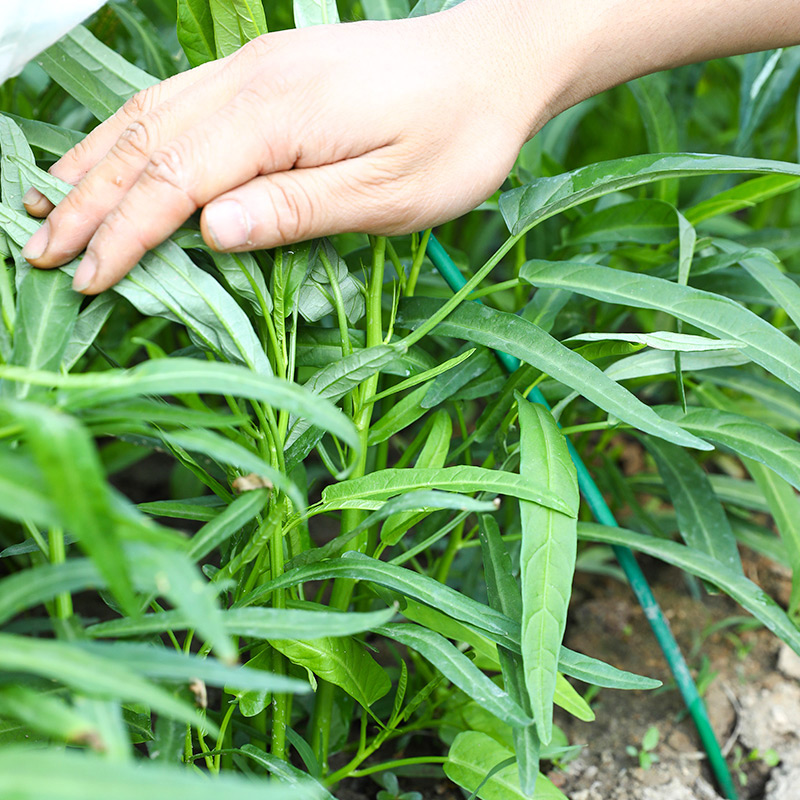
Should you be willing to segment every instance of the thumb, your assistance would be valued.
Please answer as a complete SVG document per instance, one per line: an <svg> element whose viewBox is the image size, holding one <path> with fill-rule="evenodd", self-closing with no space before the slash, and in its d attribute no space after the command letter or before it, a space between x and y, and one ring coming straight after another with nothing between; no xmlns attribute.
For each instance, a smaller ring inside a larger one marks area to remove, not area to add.
<svg viewBox="0 0 800 800"><path fill-rule="evenodd" d="M212 248L219 251L239 251L269 248L343 232L357 232L390 234L414 230L416 214L403 216L402 208L414 209L414 204L402 202L402 194L409 189L408 182L388 169L386 161L375 154L366 155L314 168L295 169L257 177L238 187L221 195L205 206L201 219L202 236Z"/></svg>

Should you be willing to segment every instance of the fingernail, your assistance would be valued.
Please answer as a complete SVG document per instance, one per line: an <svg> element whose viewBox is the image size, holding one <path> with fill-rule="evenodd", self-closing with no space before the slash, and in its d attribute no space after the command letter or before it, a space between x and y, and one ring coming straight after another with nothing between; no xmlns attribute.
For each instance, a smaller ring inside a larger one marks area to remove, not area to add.
<svg viewBox="0 0 800 800"><path fill-rule="evenodd" d="M45 221L36 232L31 237L22 249L21 253L24 258L29 261L34 261L39 259L44 253L48 246L50 234L49 227L49 222Z"/></svg>
<svg viewBox="0 0 800 800"><path fill-rule="evenodd" d="M22 201L25 206L35 207L42 203L47 201L47 198L40 192L36 189L32 187L23 195Z"/></svg>
<svg viewBox="0 0 800 800"><path fill-rule="evenodd" d="M97 263L93 256L86 254L81 261L77 268L73 277L73 282L72 286L75 291L81 292L87 289L92 282L97 272Z"/></svg>
<svg viewBox="0 0 800 800"><path fill-rule="evenodd" d="M224 200L208 206L205 211L205 219L207 228L215 249L223 251L245 246L250 243L251 226L249 218L243 206L238 202L231 200Z"/></svg>

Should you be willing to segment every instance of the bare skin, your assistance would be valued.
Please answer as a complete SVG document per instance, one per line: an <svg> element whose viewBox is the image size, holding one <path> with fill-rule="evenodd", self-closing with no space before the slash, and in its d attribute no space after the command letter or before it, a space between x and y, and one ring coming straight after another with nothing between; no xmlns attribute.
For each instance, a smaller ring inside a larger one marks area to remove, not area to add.
<svg viewBox="0 0 800 800"><path fill-rule="evenodd" d="M500 187L523 143L560 111L615 84L658 70L703 59L800 43L800 19L795 0L667 0L658 4L618 0L467 0L450 11L410 20L356 23L267 34L225 59L194 69L140 93L53 166L51 172L76 187L56 209L34 190L25 196L28 212L48 219L22 252L34 266L52 269L87 251L74 277L74 289L94 295L119 281L148 250L166 239L200 207L202 236L213 249L230 251L266 248L345 231L399 234L430 227L469 211Z"/></svg>

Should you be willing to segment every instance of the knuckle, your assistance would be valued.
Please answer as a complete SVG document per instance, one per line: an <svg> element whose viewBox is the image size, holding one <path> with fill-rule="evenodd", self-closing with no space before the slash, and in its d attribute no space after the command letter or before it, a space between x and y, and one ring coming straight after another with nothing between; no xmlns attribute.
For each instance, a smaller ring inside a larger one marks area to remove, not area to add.
<svg viewBox="0 0 800 800"><path fill-rule="evenodd" d="M136 93L125 102L118 113L124 117L136 120L145 115L154 108L157 103L157 87L152 87Z"/></svg>
<svg viewBox="0 0 800 800"><path fill-rule="evenodd" d="M188 162L183 148L173 143L156 150L150 156L143 173L144 177L149 181L179 190L183 194L189 195L189 175Z"/></svg>
<svg viewBox="0 0 800 800"><path fill-rule="evenodd" d="M133 240L144 252L156 244L149 242L146 233L146 226L142 226L128 211L122 204L110 211L99 225L93 239L94 245L102 247L103 242L116 242L122 240L129 241Z"/></svg>
<svg viewBox="0 0 800 800"><path fill-rule="evenodd" d="M141 120L135 120L122 133L114 147L114 155L125 161L139 162L148 160L153 149L154 135L151 129L151 124Z"/></svg>

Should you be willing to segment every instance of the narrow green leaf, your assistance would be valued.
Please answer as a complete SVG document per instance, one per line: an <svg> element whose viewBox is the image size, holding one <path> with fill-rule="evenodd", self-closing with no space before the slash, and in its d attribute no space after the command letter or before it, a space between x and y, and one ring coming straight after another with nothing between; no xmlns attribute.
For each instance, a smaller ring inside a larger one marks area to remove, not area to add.
<svg viewBox="0 0 800 800"><path fill-rule="evenodd" d="M15 156L23 162L34 163L33 153L21 129L11 118L4 114L0 114L0 154L2 158L0 165L0 195L4 204L20 212L24 212L22 198L29 187L25 185L25 179L20 173L18 163L9 157Z"/></svg>
<svg viewBox="0 0 800 800"><path fill-rule="evenodd" d="M137 92L157 83L157 79L132 64L97 39L83 26L78 26L35 59L54 81L101 120L111 116L128 99Z"/></svg>
<svg viewBox="0 0 800 800"><path fill-rule="evenodd" d="M269 494L267 489L258 489L245 492L224 508L225 509L205 525L193 536L187 555L192 561L198 561L204 558L215 549L236 533L262 511L267 501Z"/></svg>
<svg viewBox="0 0 800 800"><path fill-rule="evenodd" d="M797 623L800 618L800 500L791 485L762 464L745 458L743 462L765 497L771 513L787 553L792 572L792 585L787 614Z"/></svg>
<svg viewBox="0 0 800 800"><path fill-rule="evenodd" d="M337 409L324 399L311 395L302 387L269 375L257 375L241 366L176 357L145 362L129 370L109 370L102 373L65 376L57 373L34 371L16 367L0 367L0 379L28 381L33 384L65 389L65 407L74 410L92 407L143 395L170 395L186 393L205 393L246 398L287 410L296 415L307 417L316 425L333 433L351 446L358 447L359 441L352 423Z"/></svg>
<svg viewBox="0 0 800 800"><path fill-rule="evenodd" d="M733 572L742 572L742 565L734 535L721 503L716 496L705 472L685 451L673 445L651 439L646 441L648 449L654 458L660 474L665 483L677 515L679 531L686 544L711 556Z"/></svg>
<svg viewBox="0 0 800 800"><path fill-rule="evenodd" d="M694 225L724 214L730 214L755 205L760 202L793 190L800 187L800 178L784 175L765 175L747 181L704 200L685 210L684 214L687 220Z"/></svg>
<svg viewBox="0 0 800 800"><path fill-rule="evenodd" d="M692 406L688 407L684 415L676 406L658 406L658 413L676 422L697 435L735 452L764 464L800 489L800 444L795 440L778 432L768 425L731 412Z"/></svg>
<svg viewBox="0 0 800 800"><path fill-rule="evenodd" d="M595 244L606 245L615 245L621 242L631 242L639 244L667 244L674 240L676 231L676 219L674 206L659 200L637 200L604 208L579 219L570 227L565 235L565 243L569 245Z"/></svg>
<svg viewBox="0 0 800 800"><path fill-rule="evenodd" d="M106 292L90 302L88 306L78 314L62 356L61 365L64 371L68 372L88 349L97 337L119 302L117 297L112 292ZM41 367L55 369L58 365L52 367Z"/></svg>
<svg viewBox="0 0 800 800"><path fill-rule="evenodd" d="M390 620L396 612L393 608L367 613L351 613L315 611L300 609L280 609L255 607L229 609L220 613L222 625L229 635L249 637L266 640L290 638L303 641L327 637L333 638L351 636L369 630ZM182 612L173 610L142 616L136 619L126 618L96 624L86 629L90 636L97 637L135 636L191 629L195 623ZM243 685L239 688L249 688Z"/></svg>
<svg viewBox="0 0 800 800"><path fill-rule="evenodd" d="M800 347L767 322L729 298L650 276L576 262L529 261L521 268L520 275L533 285L566 288L602 301L640 308L648 308L664 311L719 338L737 340L743 353L795 388L800 388Z"/></svg>
<svg viewBox="0 0 800 800"><path fill-rule="evenodd" d="M358 478L329 485L323 492L323 501L326 508L334 509L345 508L356 502L360 508L364 506L359 501L377 502L409 490L418 489L440 489L463 493L478 492L490 492L507 495L543 505L573 516L577 513L555 493L530 479L502 471L469 466L460 466L435 469L387 469Z"/></svg>
<svg viewBox="0 0 800 800"><path fill-rule="evenodd" d="M583 721L589 722L594 721L595 715L591 708L585 700L564 677L561 673L557 673L554 692L554 703L575 717Z"/></svg>
<svg viewBox="0 0 800 800"><path fill-rule="evenodd" d="M67 530L76 535L83 549L93 560L122 606L131 614L137 614L137 605L126 559L116 528L104 475L93 441L84 427L72 417L40 405L15 401L4 401L0 408L11 419L23 426L26 438L43 478L49 494Z"/></svg>
<svg viewBox="0 0 800 800"><path fill-rule="evenodd" d="M437 469L444 466L449 449L452 432L452 422L447 412L441 410L434 414L431 426L424 444L415 464L415 468L432 468ZM407 530L423 518L426 512L403 512L388 518L382 527L380 537L382 542L393 547L400 540Z"/></svg>
<svg viewBox="0 0 800 800"><path fill-rule="evenodd" d="M194 429L160 434L161 438L168 444L182 448L190 452L200 453L211 458L219 463L230 465L247 473L253 473L266 480L273 486L286 494L298 510L303 510L305 506L304 498L297 486L283 473L273 467L256 454L234 441L208 430Z"/></svg>
<svg viewBox="0 0 800 800"><path fill-rule="evenodd" d="M198 679L214 686L233 685L241 689L257 689L280 692L306 693L309 689L307 683L288 677L246 667L226 665L212 658L203 658L148 644L125 642L81 642L76 645L90 654L122 663L133 672L152 679L185 683Z"/></svg>
<svg viewBox="0 0 800 800"><path fill-rule="evenodd" d="M576 520L579 504L577 474L564 438L550 412L542 406L531 403L519 395L517 399L520 425L520 475L527 480L543 480L548 489L562 498L569 508L569 515L520 501L522 540L520 556L522 599L521 644L525 681L539 736L543 744L548 744L552 736L553 696L555 692L559 653L564 633L576 557Z"/></svg>
<svg viewBox="0 0 800 800"><path fill-rule="evenodd" d="M647 554L678 567L717 586L729 595L800 655L800 632L780 607L759 587L743 576L730 570L706 554L675 542L659 539L624 529L587 523L578 523L578 538L599 542L622 545Z"/></svg>
<svg viewBox="0 0 800 800"><path fill-rule="evenodd" d="M800 166L792 163L721 155L683 154L650 154L597 163L564 174L537 179L524 186L502 193L499 201L500 209L511 233L517 236L548 217L587 201L609 194L667 178L676 178L694 175L737 173L748 172L800 176Z"/></svg>
<svg viewBox="0 0 800 800"><path fill-rule="evenodd" d="M532 723L531 719L516 702L481 671L462 653L442 636L421 626L410 624L394 624L376 628L374 632L392 639L418 652L449 680L485 709L510 725L516 727L524 727Z"/></svg>
<svg viewBox="0 0 800 800"><path fill-rule="evenodd" d="M57 681L78 691L96 697L110 697L125 701L145 703L154 711L214 732L216 727L188 705L154 684L144 679L118 661L87 652L71 644L57 641L36 639L0 633L0 670L30 674Z"/></svg>
<svg viewBox="0 0 800 800"><path fill-rule="evenodd" d="M679 444L700 449L709 449L709 445L671 425L665 426L651 410L595 366L567 348L533 324L515 315L499 311L474 303L469 303L454 310L447 319L436 327L435 334L455 337L479 343L514 356L534 366L582 394L593 403L635 427ZM437 301L415 299L401 303L397 323L414 328L429 319L442 304Z"/></svg>
<svg viewBox="0 0 800 800"><path fill-rule="evenodd" d="M309 775L291 764L251 744L244 744L240 751L268 770L271 776L282 784L292 788L311 790L312 785L315 791L314 797L318 800L335 800L337 799L319 784L312 784Z"/></svg>
<svg viewBox="0 0 800 800"><path fill-rule="evenodd" d="M13 121L20 129L31 147L37 147L46 152L60 157L86 137L84 133L38 120L29 119L10 113L3 114Z"/></svg>
<svg viewBox="0 0 800 800"><path fill-rule="evenodd" d="M565 341L619 341L635 343L651 347L658 350L688 352L701 352L721 350L728 350L739 345L739 341L713 339L706 337L688 334L681 334L668 331L659 331L652 333L588 333L576 334Z"/></svg>

